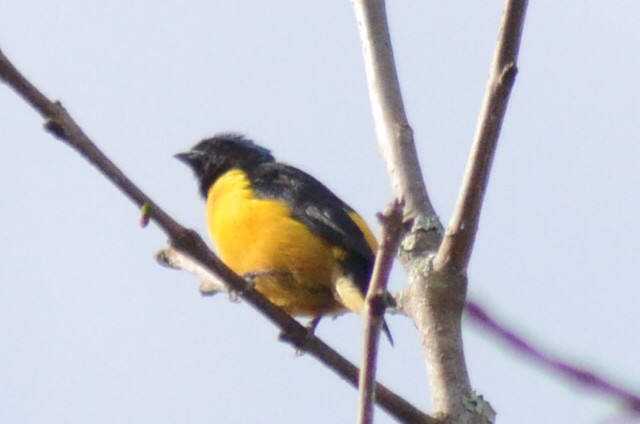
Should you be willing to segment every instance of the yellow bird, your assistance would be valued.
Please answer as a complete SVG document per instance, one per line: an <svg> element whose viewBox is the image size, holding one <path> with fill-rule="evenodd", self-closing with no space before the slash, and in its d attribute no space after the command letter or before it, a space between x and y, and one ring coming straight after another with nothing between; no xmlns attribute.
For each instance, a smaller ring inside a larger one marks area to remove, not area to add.
<svg viewBox="0 0 640 424"><path fill-rule="evenodd" d="M206 199L206 221L210 236L221 258L233 271L255 283L255 288L271 301L292 315L313 317L312 328L323 315L337 315L346 311L362 312L377 249L376 239L363 219L324 185L308 174L296 168L276 161L269 151L241 135L232 133L223 133L202 141L185 153L176 154L177 158L190 166L198 179L201 195ZM390 342L393 343L389 329L385 321L383 328Z"/></svg>

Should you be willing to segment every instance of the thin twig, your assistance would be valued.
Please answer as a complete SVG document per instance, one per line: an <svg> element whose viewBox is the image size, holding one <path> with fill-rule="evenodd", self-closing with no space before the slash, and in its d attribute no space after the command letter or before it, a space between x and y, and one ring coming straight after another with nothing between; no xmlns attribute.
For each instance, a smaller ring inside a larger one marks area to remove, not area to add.
<svg viewBox="0 0 640 424"><path fill-rule="evenodd" d="M403 201L397 199L388 206L384 213L378 216L382 224L382 234L369 287L366 295L364 315L363 356L359 379L359 416L358 423L363 424L372 424L374 412L373 407L375 400L374 395L379 337L387 302L387 286L389 277L401 238L408 226L403 223Z"/></svg>
<svg viewBox="0 0 640 424"><path fill-rule="evenodd" d="M156 259L160 264L173 269L185 271L194 275L200 280L200 291L203 296L212 296L220 292L224 292L228 291L225 282L221 280L211 273L199 263L187 255L171 246L169 246L156 253Z"/></svg>
<svg viewBox="0 0 640 424"><path fill-rule="evenodd" d="M300 350L307 352L349 382L353 387L357 387L358 369L348 361L314 335L309 333L307 329L261 294L247 285L246 281L229 269L208 247L197 233L180 225L145 194L119 169L104 155L75 122L59 102L52 102L27 80L0 50L0 78L41 114L45 120L45 128L52 134L77 151L140 208L144 205L146 215L158 225L169 237L171 245L200 263L204 268L226 284L229 290L240 294L244 300L255 308L281 330L287 340ZM402 398L378 384L376 392L376 398L380 406L400 421L409 423L436 423L434 419L423 413Z"/></svg>
<svg viewBox="0 0 640 424"><path fill-rule="evenodd" d="M590 388L601 393L618 399L632 412L636 415L640 415L640 395L626 389L587 369L573 365L569 362L553 355L536 346L514 331L491 316L482 306L475 302L469 300L464 308L474 324L478 325L520 354L529 358L542 367L552 370L569 380L574 382L585 388Z"/></svg>
<svg viewBox="0 0 640 424"><path fill-rule="evenodd" d="M454 272L464 273L468 265L476 235L485 192L488 184L491 167L510 95L517 72L517 62L528 0L507 0L504 9L500 32L491 67L490 74L472 148L456 206L444 238L434 262L435 271L442 272L447 268Z"/></svg>

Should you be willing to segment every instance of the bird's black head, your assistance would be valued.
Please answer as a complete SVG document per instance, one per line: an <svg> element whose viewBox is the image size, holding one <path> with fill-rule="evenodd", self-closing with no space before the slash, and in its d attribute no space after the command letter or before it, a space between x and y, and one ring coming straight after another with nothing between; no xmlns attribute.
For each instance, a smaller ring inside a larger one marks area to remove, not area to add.
<svg viewBox="0 0 640 424"><path fill-rule="evenodd" d="M176 154L175 157L191 167L199 181L201 195L206 198L209 188L221 175L234 168L248 170L262 163L271 162L275 160L268 149L258 146L242 135L233 133L223 133L204 140L198 143L188 152Z"/></svg>

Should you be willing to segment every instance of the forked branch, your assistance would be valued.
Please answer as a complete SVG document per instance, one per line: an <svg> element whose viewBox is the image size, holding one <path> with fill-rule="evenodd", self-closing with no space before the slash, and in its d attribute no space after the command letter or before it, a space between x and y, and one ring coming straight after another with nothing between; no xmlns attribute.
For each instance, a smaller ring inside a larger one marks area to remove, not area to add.
<svg viewBox="0 0 640 424"><path fill-rule="evenodd" d="M468 423L492 421L494 417L492 408L472 391L465 363L461 329L461 316L466 296L467 279L465 271L471 251L493 156L508 97L515 75L515 66L527 2L522 0L507 0L490 80L488 92L470 160L470 164L453 220L442 244L443 228L429 200L422 178L411 131L404 111L383 0L352 0L359 29L377 138L397 196L407 199L407 212L414 220L414 227L404 238L400 257L408 271L409 283L399 297L403 311L412 318L420 333L425 357L435 414L447 421Z"/></svg>

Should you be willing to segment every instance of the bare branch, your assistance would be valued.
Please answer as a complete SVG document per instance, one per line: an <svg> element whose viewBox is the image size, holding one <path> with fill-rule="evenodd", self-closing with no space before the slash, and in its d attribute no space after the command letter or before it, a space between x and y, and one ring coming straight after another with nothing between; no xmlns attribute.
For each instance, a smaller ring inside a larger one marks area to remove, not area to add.
<svg viewBox="0 0 640 424"><path fill-rule="evenodd" d="M398 298L401 308L414 322L420 333L429 380L432 402L437 417L447 421L464 423L484 420L485 413L465 406L474 402L464 358L461 328L461 315L466 293L466 280L446 280L434 274L429 255L437 251L442 235L442 227L427 196L414 145L412 132L408 124L401 97L383 0L352 0L354 7L363 48L364 61L377 136L397 197L406 199L409 216L415 220L412 230L403 240L400 257L409 274L409 282Z"/></svg>
<svg viewBox="0 0 640 424"><path fill-rule="evenodd" d="M601 393L619 399L635 416L640 416L640 395L626 389L587 369L574 365L567 361L544 351L492 317L482 306L469 300L464 308L473 322L522 355L527 357L542 367L549 369L584 388L590 388Z"/></svg>
<svg viewBox="0 0 640 424"><path fill-rule="evenodd" d="M59 102L52 102L22 76L4 54L0 51L0 79L10 86L45 118L45 128L55 136L77 151L95 167L139 207L144 205L144 214L156 223L168 236L173 247L192 258L219 280L224 282L230 291L239 293L245 301L251 305L281 330L285 339L298 349L308 353L349 382L353 387L357 387L358 368L336 352L281 309L272 303L257 291L247 285L246 281L229 269L208 247L196 232L181 226L146 195L113 164L84 133ZM434 419L423 413L412 405L378 383L376 390L376 398L379 405L401 422L414 423L435 423Z"/></svg>
<svg viewBox="0 0 640 424"><path fill-rule="evenodd" d="M379 336L387 303L387 286L389 277L401 238L405 231L403 220L403 202L396 199L379 217L382 224L382 230L381 243L378 249L370 283L365 299L363 343L363 356L359 379L359 424L373 424L373 415L374 393L378 348Z"/></svg>
<svg viewBox="0 0 640 424"><path fill-rule="evenodd" d="M453 216L434 262L435 271L442 272L448 267L452 272L465 272L469 262L478 227L478 223L485 192L488 184L491 167L511 91L517 72L517 60L528 0L506 0L499 37L493 59L489 78L474 140L460 192Z"/></svg>
<svg viewBox="0 0 640 424"><path fill-rule="evenodd" d="M379 148L383 157L397 198L404 198L406 203L405 213L414 220L414 228L405 241L406 246L410 245L412 250L437 250L443 229L427 194L413 139L413 132L407 120L401 95L387 20L384 0L352 0L362 45L371 105Z"/></svg>
<svg viewBox="0 0 640 424"><path fill-rule="evenodd" d="M362 45L371 103L378 141L396 192L396 196L407 200L408 212L414 220L412 231L403 241L400 257L409 274L409 282L398 298L400 307L414 322L420 333L436 416L457 422L467 422L468 412L463 405L471 400L472 394L463 353L461 326L461 316L466 290L466 280L443 283L443 279L435 278L428 255L436 252L441 240L442 227L428 198L417 159L411 131L404 112L387 23L384 0L353 0Z"/></svg>
<svg viewBox="0 0 640 424"><path fill-rule="evenodd" d="M362 44L371 102L378 140L398 197L406 197L409 211L415 219L413 231L404 239L400 256L409 272L409 283L399 297L400 308L413 319L421 334L433 402L437 415L456 422L480 422L493 419L494 415L492 408L472 392L466 367L461 334L461 317L466 295L467 278L464 272L470 253L489 168L506 103L507 96L501 93L509 91L515 75L515 64L526 2L508 0L494 66L490 86L492 95L485 108L488 119L477 136L483 143L477 143L470 163L480 163L479 171L475 167L463 188L462 198L478 199L471 202L465 200L464 219L477 213L472 226L464 220L455 228L457 234L461 227L470 230L471 237L463 245L469 247L455 249L462 261L451 262L452 249L441 245L442 227L428 199L417 160L411 132L402 104L383 0L353 0ZM496 113L495 98L503 98ZM479 187L471 184L478 179L478 172L481 178ZM434 262L429 254L440 252ZM462 267L443 266L463 263ZM497 120L497 126L487 126ZM493 146L487 144L492 139Z"/></svg>
<svg viewBox="0 0 640 424"><path fill-rule="evenodd" d="M189 256L170 246L156 253L156 259L160 264L173 269L182 270L192 274L200 280L200 291L202 295L212 296L220 292L226 292L227 288L226 284Z"/></svg>

